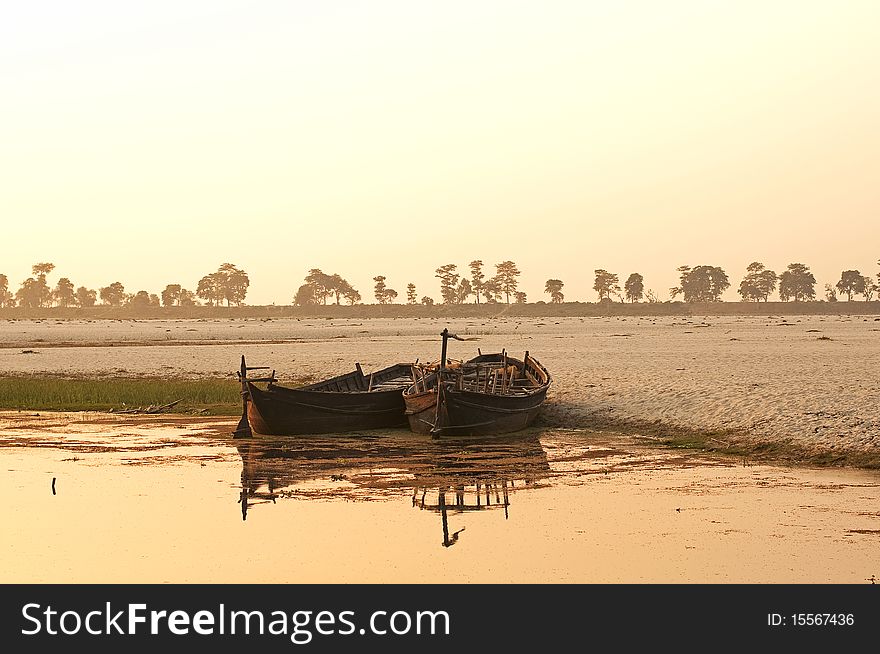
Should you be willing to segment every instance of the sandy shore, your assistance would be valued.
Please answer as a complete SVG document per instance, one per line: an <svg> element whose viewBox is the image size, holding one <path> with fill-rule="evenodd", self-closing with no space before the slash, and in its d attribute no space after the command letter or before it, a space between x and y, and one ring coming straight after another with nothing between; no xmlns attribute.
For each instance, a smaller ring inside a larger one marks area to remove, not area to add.
<svg viewBox="0 0 880 654"><path fill-rule="evenodd" d="M459 334L478 337L474 342L451 344L450 357L463 358L504 348L516 356L527 350L549 368L554 379L543 419L548 426L565 428L616 427L657 434L689 429L709 434L719 446L782 448L801 456L871 460L880 445L880 380L876 371L880 355L880 318L872 316L794 316L726 317L712 318L653 317L508 319L443 321L427 319L333 320L280 319L145 321L7 321L0 324L0 363L7 374L52 374L76 376L230 376L244 353L251 364L275 367L282 378L320 377L347 371L357 360L368 370L395 361L436 359L439 354L439 331L446 326Z"/></svg>

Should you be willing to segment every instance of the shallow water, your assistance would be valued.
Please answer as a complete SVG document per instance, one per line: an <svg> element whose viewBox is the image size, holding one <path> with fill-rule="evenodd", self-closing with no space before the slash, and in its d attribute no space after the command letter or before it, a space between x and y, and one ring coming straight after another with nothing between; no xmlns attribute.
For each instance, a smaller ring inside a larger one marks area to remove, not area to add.
<svg viewBox="0 0 880 654"><path fill-rule="evenodd" d="M360 582L807 583L867 583L880 575L880 473L776 467L670 449L608 433L569 430L535 431L488 443L433 441L402 431L345 437L233 440L228 435L236 421L175 417L6 413L0 417L0 490L3 494L0 583L89 582L128 583Z"/></svg>

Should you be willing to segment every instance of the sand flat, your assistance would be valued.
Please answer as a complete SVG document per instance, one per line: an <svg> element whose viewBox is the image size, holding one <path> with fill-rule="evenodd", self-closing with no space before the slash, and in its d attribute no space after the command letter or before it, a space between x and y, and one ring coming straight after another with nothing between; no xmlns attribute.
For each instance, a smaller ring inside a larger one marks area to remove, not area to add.
<svg viewBox="0 0 880 654"><path fill-rule="evenodd" d="M7 321L0 323L0 365L9 374L45 374L79 376L232 377L242 353L251 364L275 367L282 379L317 378L350 370L357 360L368 370L395 361L436 359L439 355L439 332L443 327L478 340L450 345L450 356L464 358L506 347L515 357L527 349L549 368L554 378L543 419L546 425L561 428L616 426L679 428L716 432L723 443L790 445L810 454L847 452L871 456L880 444L880 318L860 316L673 317L436 319L288 319L89 321Z"/></svg>

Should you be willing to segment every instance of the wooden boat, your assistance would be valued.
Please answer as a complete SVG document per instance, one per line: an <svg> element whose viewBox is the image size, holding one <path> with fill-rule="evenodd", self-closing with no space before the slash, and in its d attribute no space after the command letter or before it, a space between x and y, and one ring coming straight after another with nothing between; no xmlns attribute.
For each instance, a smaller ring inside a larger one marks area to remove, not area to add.
<svg viewBox="0 0 880 654"><path fill-rule="evenodd" d="M504 352L493 354L482 354L463 363L451 362L446 357L448 339L464 340L444 329L441 335L443 342L440 362L435 366L413 366L414 382L403 394L411 430L417 433L431 434L435 438L443 436L468 436L501 434L517 431L528 427L538 415L551 382L551 376L544 366L526 352L522 360L510 357Z"/></svg>
<svg viewBox="0 0 880 654"><path fill-rule="evenodd" d="M268 370L268 367L248 367L242 355L239 377L242 387L242 417L233 435L238 438L251 436L255 433L269 435L282 435L338 433L381 428L401 427L407 424L402 392L412 381L411 372L413 364L400 363L366 375L358 363L354 371L313 384L291 388L278 385L274 369L269 377L249 378L247 372L254 370ZM257 383L267 383L265 388L258 387Z"/></svg>

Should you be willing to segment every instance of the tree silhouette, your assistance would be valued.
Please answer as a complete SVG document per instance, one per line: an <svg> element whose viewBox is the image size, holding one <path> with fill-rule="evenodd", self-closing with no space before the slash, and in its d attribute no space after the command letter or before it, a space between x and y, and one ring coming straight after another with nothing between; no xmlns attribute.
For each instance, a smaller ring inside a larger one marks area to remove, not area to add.
<svg viewBox="0 0 880 654"><path fill-rule="evenodd" d="M374 295L377 301L381 304L386 304L386 290L387 288L385 283L386 277L381 275L373 278L376 283L374 287Z"/></svg>
<svg viewBox="0 0 880 654"><path fill-rule="evenodd" d="M52 292L47 283L46 276L54 270L55 265L51 263L45 262L32 265L32 272L35 278L36 284L28 284L28 290L29 300L31 303L35 297L39 307L47 307L51 305L52 297Z"/></svg>
<svg viewBox="0 0 880 654"><path fill-rule="evenodd" d="M825 294L825 300L829 302L837 302L838 300L836 288L830 283L826 283L824 286Z"/></svg>
<svg viewBox="0 0 880 654"><path fill-rule="evenodd" d="M870 301L875 293L880 289L877 284L874 283L870 276L863 276L864 282L864 288L863 293L866 302Z"/></svg>
<svg viewBox="0 0 880 654"><path fill-rule="evenodd" d="M0 307L11 307L14 303L14 297L8 288L8 277L4 274L0 274Z"/></svg>
<svg viewBox="0 0 880 654"><path fill-rule="evenodd" d="M457 267L456 264L446 264L435 269L435 277L440 278L440 285L441 295L444 304L455 304L457 296L456 289L460 276L456 271Z"/></svg>
<svg viewBox="0 0 880 654"><path fill-rule="evenodd" d="M644 292L643 276L638 273L632 273L627 279L624 285L625 297L632 303L640 301L643 298Z"/></svg>
<svg viewBox="0 0 880 654"><path fill-rule="evenodd" d="M738 292L742 297L744 301L758 301L762 300L767 302L771 293L775 290L778 278L775 272L766 268L761 262L753 262L747 266L747 274L741 282Z"/></svg>
<svg viewBox="0 0 880 654"><path fill-rule="evenodd" d="M422 305L427 306L433 306L434 302L433 298L432 298L428 296L423 296L420 301Z"/></svg>
<svg viewBox="0 0 880 654"><path fill-rule="evenodd" d="M510 295L516 291L518 284L517 277L521 274L514 262L508 260L495 265L496 269L496 274L495 278L500 289L505 295L508 305L510 301Z"/></svg>
<svg viewBox="0 0 880 654"><path fill-rule="evenodd" d="M189 307L197 305L196 297L194 292L184 288L181 289L178 302L179 306L184 307Z"/></svg>
<svg viewBox="0 0 880 654"><path fill-rule="evenodd" d="M483 289L483 281L485 277L482 271L483 264L483 260L475 260L469 263L471 274L471 287L476 298L476 304L480 304L480 295Z"/></svg>
<svg viewBox="0 0 880 654"><path fill-rule="evenodd" d="M54 264L48 263L39 263L32 266L32 270L33 276L23 281L15 296L19 306L31 308L36 308L47 307L51 305L52 297L52 292L46 281L46 275L54 269Z"/></svg>
<svg viewBox="0 0 880 654"><path fill-rule="evenodd" d="M754 283L764 301L767 302L771 293L777 288L778 276L774 270L767 269L755 270L757 274Z"/></svg>
<svg viewBox="0 0 880 654"><path fill-rule="evenodd" d="M53 296L57 306L64 307L72 306L76 304L76 298L73 284L67 277L63 277L58 280L56 287L53 292Z"/></svg>
<svg viewBox="0 0 880 654"><path fill-rule="evenodd" d="M100 288L99 295L103 303L112 306L122 306L122 305L126 298L124 286L118 281L111 284L107 287Z"/></svg>
<svg viewBox="0 0 880 654"><path fill-rule="evenodd" d="M354 289L350 283L338 274L333 274L330 278L330 286L329 288L335 296L336 304L339 305L341 296L342 297L350 298L356 295L358 300L360 299L360 294Z"/></svg>
<svg viewBox="0 0 880 654"><path fill-rule="evenodd" d="M77 288L75 295L77 304L81 307L91 307L95 306L97 299L97 294L95 290L82 286Z"/></svg>
<svg viewBox="0 0 880 654"><path fill-rule="evenodd" d="M343 298L347 298L351 305L360 300L360 294L353 288L351 284L337 273L330 275L316 268L317 269L311 269L305 279L305 283L312 287L315 302L326 304L329 297L335 296L335 302L338 306Z"/></svg>
<svg viewBox="0 0 880 654"><path fill-rule="evenodd" d="M346 280L342 278L337 274L333 274L334 285L333 290L336 297L336 301L337 305L340 304L340 296L348 300L351 305L361 300L360 293Z"/></svg>
<svg viewBox="0 0 880 654"><path fill-rule="evenodd" d="M328 299L333 293L334 280L331 275L326 274L319 269L311 269L305 278L305 282L313 287L315 296L318 303L326 304Z"/></svg>
<svg viewBox="0 0 880 654"><path fill-rule="evenodd" d="M39 307L47 307L51 306L52 298L52 292L45 280L45 276L41 275L37 280L37 287L39 294Z"/></svg>
<svg viewBox="0 0 880 654"><path fill-rule="evenodd" d="M223 298L222 277L217 273L212 273L201 278L198 283L196 291L197 297L205 300L209 306L220 306Z"/></svg>
<svg viewBox="0 0 880 654"><path fill-rule="evenodd" d="M779 294L782 301L794 300L796 302L815 298L815 286L816 282L815 278L806 265L799 263L792 263L787 266L787 270L782 273L779 277Z"/></svg>
<svg viewBox="0 0 880 654"><path fill-rule="evenodd" d="M514 304L525 304L527 301L527 294L522 291L514 291Z"/></svg>
<svg viewBox="0 0 880 654"><path fill-rule="evenodd" d="M30 277L23 281L15 296L16 301L19 307L33 308L37 308L42 306L45 283L41 284L37 279Z"/></svg>
<svg viewBox="0 0 880 654"><path fill-rule="evenodd" d="M298 289L293 300L294 305L299 306L304 306L315 305L319 303L318 301L316 289L312 284L304 283Z"/></svg>
<svg viewBox="0 0 880 654"><path fill-rule="evenodd" d="M561 291L564 285L562 281L558 279L548 279L545 283L545 288L544 292L550 294L551 299L551 303L555 303L557 304L562 303L564 299L564 295Z"/></svg>
<svg viewBox="0 0 880 654"><path fill-rule="evenodd" d="M502 293L500 281L497 277L493 277L486 280L482 283L482 291L487 303L495 303L499 302Z"/></svg>
<svg viewBox="0 0 880 654"><path fill-rule="evenodd" d="M595 275L595 279L593 287L598 293L600 302L606 299L610 299L611 294L620 292L618 276L603 269L598 269L594 271Z"/></svg>
<svg viewBox="0 0 880 654"><path fill-rule="evenodd" d="M393 300L397 297L398 293L393 289L387 288L385 283L386 277L381 275L373 278L376 283L374 289L374 294L377 300L381 304L393 303Z"/></svg>
<svg viewBox="0 0 880 654"><path fill-rule="evenodd" d="M32 274L36 277L45 277L54 270L55 266L54 264L46 262L47 263L37 263L32 266Z"/></svg>
<svg viewBox="0 0 880 654"><path fill-rule="evenodd" d="M240 306L245 298L249 284L249 278L246 272L238 268L231 263L224 263L219 268L217 273L220 277L220 285L222 289L223 296L227 302L227 306L235 305Z"/></svg>
<svg viewBox="0 0 880 654"><path fill-rule="evenodd" d="M240 306L245 298L249 285L249 278L246 272L231 263L223 263L217 271L203 277L199 280L195 294L206 301L209 306L221 306L224 299L228 306L234 305Z"/></svg>
<svg viewBox="0 0 880 654"><path fill-rule="evenodd" d="M416 304L417 300L416 287L414 283L407 283L407 304Z"/></svg>
<svg viewBox="0 0 880 654"><path fill-rule="evenodd" d="M680 266L678 270L680 274L680 286L669 289L673 299L679 294L683 294L685 302L715 302L720 301L720 297L730 286L727 275L720 267L701 265L692 269L688 266Z"/></svg>
<svg viewBox="0 0 880 654"><path fill-rule="evenodd" d="M842 272L841 279L837 282L836 287L839 291L847 296L847 301L852 301L853 294L865 294L865 279L858 270L847 270Z"/></svg>
<svg viewBox="0 0 880 654"><path fill-rule="evenodd" d="M473 292L470 281L466 278L461 278L456 289L455 304L463 304Z"/></svg>
<svg viewBox="0 0 880 654"><path fill-rule="evenodd" d="M349 303L349 305L353 305L360 302L362 298L359 292L355 289L349 285L343 290L343 296Z"/></svg>
<svg viewBox="0 0 880 654"><path fill-rule="evenodd" d="M180 284L168 284L165 289L161 293L161 297L162 305L167 307L172 306L179 305L181 296L182 288Z"/></svg>
<svg viewBox="0 0 880 654"><path fill-rule="evenodd" d="M143 290L141 290L130 297L128 304L131 307L135 309L142 309L150 307L150 296L148 292Z"/></svg>

